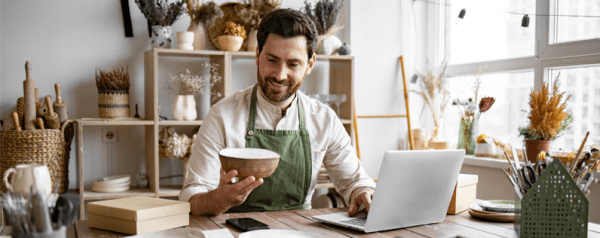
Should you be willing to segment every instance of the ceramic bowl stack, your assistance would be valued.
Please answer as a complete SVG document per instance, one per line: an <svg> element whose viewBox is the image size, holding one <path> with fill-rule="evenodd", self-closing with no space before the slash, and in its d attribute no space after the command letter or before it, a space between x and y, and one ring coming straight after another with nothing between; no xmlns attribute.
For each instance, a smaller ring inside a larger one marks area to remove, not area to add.
<svg viewBox="0 0 600 238"><path fill-rule="evenodd" d="M113 176L101 178L97 180L93 183L92 190L93 192L108 193L121 192L128 191L130 188L131 179L130 175L116 175L118 176Z"/></svg>
<svg viewBox="0 0 600 238"><path fill-rule="evenodd" d="M514 222L514 201L504 200L480 200L478 199L476 203L471 204L467 212L473 217L478 219L490 221L507 222Z"/></svg>

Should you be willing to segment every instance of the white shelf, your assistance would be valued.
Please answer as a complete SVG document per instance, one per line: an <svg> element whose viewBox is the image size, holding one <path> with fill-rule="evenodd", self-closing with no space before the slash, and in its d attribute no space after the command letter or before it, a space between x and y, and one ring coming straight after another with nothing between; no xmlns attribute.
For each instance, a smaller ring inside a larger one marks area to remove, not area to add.
<svg viewBox="0 0 600 238"><path fill-rule="evenodd" d="M84 119L77 119L76 121L82 125L83 126L136 126L153 125L155 121L149 120L119 120L97 119L88 120Z"/></svg>

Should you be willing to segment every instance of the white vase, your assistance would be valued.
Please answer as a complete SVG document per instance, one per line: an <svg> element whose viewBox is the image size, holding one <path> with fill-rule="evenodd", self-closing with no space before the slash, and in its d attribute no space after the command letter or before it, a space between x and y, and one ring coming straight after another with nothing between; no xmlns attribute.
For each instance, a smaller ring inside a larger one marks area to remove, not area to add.
<svg viewBox="0 0 600 238"><path fill-rule="evenodd" d="M194 21L192 21L189 26L187 31L193 32L194 34L193 49L196 50L204 50L206 46L206 38L205 33L206 35L204 28L202 24L199 24Z"/></svg>
<svg viewBox="0 0 600 238"><path fill-rule="evenodd" d="M177 95L173 108L173 118L178 121L191 121L196 120L197 116L196 107L196 103L193 95Z"/></svg>
<svg viewBox="0 0 600 238"><path fill-rule="evenodd" d="M328 36L321 35L320 37L319 35L319 43L316 50L318 54L330 55L338 53L337 52L337 51L342 45L343 44L339 38L334 35Z"/></svg>
<svg viewBox="0 0 600 238"><path fill-rule="evenodd" d="M163 48L170 49L171 47L172 30L171 26L166 26L154 25L153 27L152 25L151 44L152 48Z"/></svg>
<svg viewBox="0 0 600 238"><path fill-rule="evenodd" d="M176 37L177 35L177 49L188 50L193 50L194 34L193 32L187 31L179 31L181 32L177 32Z"/></svg>
<svg viewBox="0 0 600 238"><path fill-rule="evenodd" d="M258 48L257 35L257 30L252 30L249 35L248 37L247 47L247 51L252 52L256 52L257 46Z"/></svg>

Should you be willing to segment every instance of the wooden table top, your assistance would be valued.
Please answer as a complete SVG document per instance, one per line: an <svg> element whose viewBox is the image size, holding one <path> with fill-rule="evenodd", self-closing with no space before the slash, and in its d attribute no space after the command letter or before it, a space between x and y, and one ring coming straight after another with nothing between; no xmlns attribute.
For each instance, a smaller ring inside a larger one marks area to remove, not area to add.
<svg viewBox="0 0 600 238"><path fill-rule="evenodd" d="M190 216L190 227L208 230L227 228L237 238L241 232L225 223L226 219L242 217L250 217L267 224L273 229L288 229L297 230L326 237L403 237L407 238L418 237L517 237L514 230L513 223L504 223L490 222L474 219L467 212L463 212L457 215L447 215L444 221L440 223L431 224L388 231L371 233L365 233L335 226L319 223L312 219L311 216L343 211L347 211L347 208L334 208L330 209L317 209L271 212L239 213L224 214L217 216ZM75 225L75 230L78 238L89 237L123 237L128 235L119 233L115 233L88 227L86 220L78 220ZM600 237L600 224L590 223L588 227L588 238Z"/></svg>

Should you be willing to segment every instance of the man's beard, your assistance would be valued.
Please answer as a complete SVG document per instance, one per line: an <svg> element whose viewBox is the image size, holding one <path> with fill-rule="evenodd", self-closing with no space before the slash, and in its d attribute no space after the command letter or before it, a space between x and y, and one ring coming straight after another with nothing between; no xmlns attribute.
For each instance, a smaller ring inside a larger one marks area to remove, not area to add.
<svg viewBox="0 0 600 238"><path fill-rule="evenodd" d="M286 80L279 82L273 77L267 77L263 78L257 70L257 75L259 84L264 96L270 101L275 103L282 102L288 99L294 95L300 87L302 83L296 84L298 85L293 85L290 80ZM271 82L280 85L285 85L289 88L286 92L282 92L282 90L275 90L268 87L269 82Z"/></svg>

